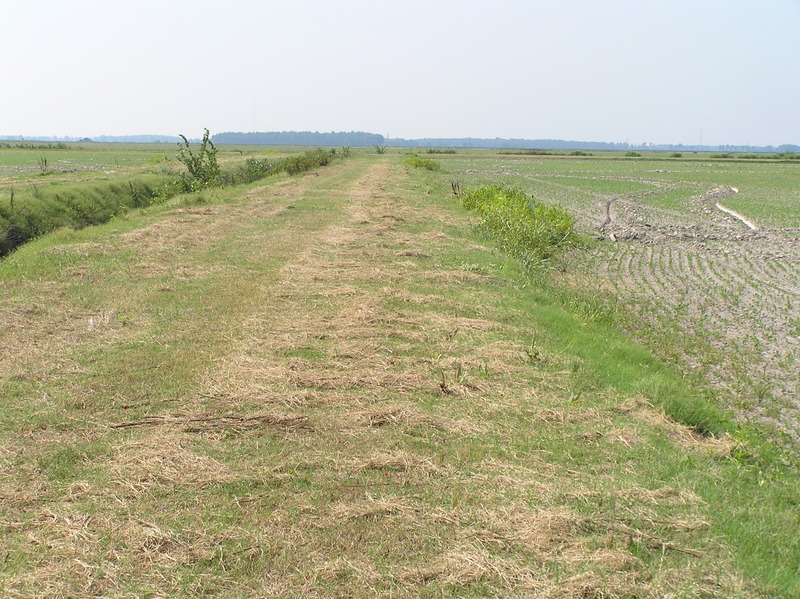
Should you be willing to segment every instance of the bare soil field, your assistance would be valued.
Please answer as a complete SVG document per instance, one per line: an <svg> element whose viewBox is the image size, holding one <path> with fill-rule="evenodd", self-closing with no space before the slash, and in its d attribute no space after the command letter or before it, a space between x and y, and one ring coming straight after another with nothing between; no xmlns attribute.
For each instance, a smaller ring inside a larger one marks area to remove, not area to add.
<svg viewBox="0 0 800 599"><path fill-rule="evenodd" d="M796 442L800 442L800 398L798 394L800 326L800 246L797 229L766 228L750 229L739 219L718 209L719 202L734 193L728 186L715 186L706 192L688 199L686 212L700 217L680 224L637 203L635 199L611 199L611 220L601 231L611 243L604 243L594 252L589 271L613 284L616 292L650 300L647 308L659 316L665 316L689 336L708 342L718 350L712 362L699 355L690 357L694 365L733 393L732 404L744 417L764 420L786 433Z"/></svg>

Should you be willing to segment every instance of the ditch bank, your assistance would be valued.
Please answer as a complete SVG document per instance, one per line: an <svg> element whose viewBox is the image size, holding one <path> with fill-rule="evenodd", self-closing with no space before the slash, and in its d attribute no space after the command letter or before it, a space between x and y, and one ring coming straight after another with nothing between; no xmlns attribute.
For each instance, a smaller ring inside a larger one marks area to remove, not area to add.
<svg viewBox="0 0 800 599"><path fill-rule="evenodd" d="M212 182L200 182L183 173L146 176L123 180L108 181L89 184L57 185L46 188L33 185L19 193L12 189L8 200L0 203L0 258L6 256L25 243L48 233L64 228L77 229L105 223L129 210L165 202L180 194L198 191L210 187L228 186L251 183L279 173L294 175L329 164L333 153L318 149L275 162L265 160L249 159L221 173Z"/></svg>

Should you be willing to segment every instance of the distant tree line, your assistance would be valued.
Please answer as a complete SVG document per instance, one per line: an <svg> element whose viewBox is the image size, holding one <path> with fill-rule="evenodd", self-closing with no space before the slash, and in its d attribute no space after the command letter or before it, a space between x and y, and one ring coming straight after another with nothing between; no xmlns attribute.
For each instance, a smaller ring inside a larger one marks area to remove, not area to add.
<svg viewBox="0 0 800 599"><path fill-rule="evenodd" d="M469 148L532 149L551 150L606 150L631 151L635 150L701 152L759 152L791 154L800 152L800 146L789 144L778 146L741 146L725 145L721 146L674 144L632 144L625 142L600 142L551 139L479 138L432 138L412 139L392 138L385 141L386 145L406 147Z"/></svg>
<svg viewBox="0 0 800 599"><path fill-rule="evenodd" d="M384 145L384 137L379 134L360 132L333 132L325 133L305 131L290 131L276 132L227 132L215 134L212 139L215 144L248 145L287 145L310 146L365 146Z"/></svg>
<svg viewBox="0 0 800 599"><path fill-rule="evenodd" d="M494 138L422 138L418 139L386 138L382 135L365 132L331 132L325 133L305 131L268 132L226 132L213 135L212 139L215 144L250 145L325 146L333 147L340 146L366 147L381 146L428 148L484 148L554 150L579 150L583 151L600 150L635 151L706 152L791 154L800 154L800 145L786 144L775 146L666 144L590 141L550 139ZM37 142L91 142L181 143L181 137L161 135L99 136L90 139L67 137L38 137L34 140L27 140L21 136L0 136L0 141ZM190 142L200 142L191 138Z"/></svg>

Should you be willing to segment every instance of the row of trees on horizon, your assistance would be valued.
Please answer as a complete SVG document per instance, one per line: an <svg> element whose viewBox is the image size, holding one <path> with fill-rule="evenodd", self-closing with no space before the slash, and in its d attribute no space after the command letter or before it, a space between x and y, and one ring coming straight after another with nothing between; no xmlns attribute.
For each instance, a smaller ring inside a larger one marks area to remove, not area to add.
<svg viewBox="0 0 800 599"><path fill-rule="evenodd" d="M390 138L379 134L357 131L343 132L271 131L267 132L226 132L214 134L211 138L214 144L227 145L324 146L350 146L359 147L382 146L432 148L484 148L562 150L630 150L688 152L735 152L800 154L800 145L788 144L777 146L656 144L648 143L632 144L625 142L580 141L553 139L490 138L422 138L418 139ZM181 143L179 136L162 135L99 136L92 138L38 136L37 138L18 136L0 136L0 141L50 142L165 143ZM189 139L198 143L200 139Z"/></svg>

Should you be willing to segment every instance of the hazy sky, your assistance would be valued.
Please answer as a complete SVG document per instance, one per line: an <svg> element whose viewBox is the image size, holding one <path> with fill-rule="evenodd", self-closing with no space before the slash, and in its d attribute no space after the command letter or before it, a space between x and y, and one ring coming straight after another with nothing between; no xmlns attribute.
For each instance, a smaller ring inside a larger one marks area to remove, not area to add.
<svg viewBox="0 0 800 599"><path fill-rule="evenodd" d="M158 133L199 137L206 126L213 132L258 130L365 131L398 137L506 137L662 143L746 144L759 145L800 144L800 0L24 0L0 0L0 134L78 136Z"/></svg>

